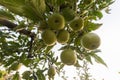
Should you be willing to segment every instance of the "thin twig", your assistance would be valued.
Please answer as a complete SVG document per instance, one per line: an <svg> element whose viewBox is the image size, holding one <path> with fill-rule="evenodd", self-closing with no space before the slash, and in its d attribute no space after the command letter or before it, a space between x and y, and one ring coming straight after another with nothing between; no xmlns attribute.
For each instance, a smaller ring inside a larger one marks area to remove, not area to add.
<svg viewBox="0 0 120 80"><path fill-rule="evenodd" d="M33 46L34 37L31 37L30 45L29 50L28 58L33 58L32 50Z"/></svg>

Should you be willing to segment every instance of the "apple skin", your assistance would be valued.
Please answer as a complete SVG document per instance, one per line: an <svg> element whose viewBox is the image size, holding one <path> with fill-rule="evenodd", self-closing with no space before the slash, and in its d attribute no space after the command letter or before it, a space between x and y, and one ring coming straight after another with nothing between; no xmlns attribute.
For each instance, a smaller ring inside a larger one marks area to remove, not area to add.
<svg viewBox="0 0 120 80"><path fill-rule="evenodd" d="M56 34L51 30L47 29L44 31L43 32L41 35L42 38L46 45L51 46L55 44L57 40Z"/></svg>
<svg viewBox="0 0 120 80"><path fill-rule="evenodd" d="M75 17L75 11L70 8L65 8L61 10L61 13L64 17L66 21L70 21L74 19Z"/></svg>
<svg viewBox="0 0 120 80"><path fill-rule="evenodd" d="M54 66L51 66L48 70L48 76L51 78L55 76L56 72L56 70Z"/></svg>
<svg viewBox="0 0 120 80"><path fill-rule="evenodd" d="M70 33L66 30L62 30L58 32L57 37L57 41L62 44L63 44L67 43L70 37Z"/></svg>
<svg viewBox="0 0 120 80"><path fill-rule="evenodd" d="M63 16L62 15L58 13L56 13L52 14L52 15L48 17L48 25L51 29L55 30L59 30L63 29L65 25L65 21Z"/></svg>
<svg viewBox="0 0 120 80"><path fill-rule="evenodd" d="M69 24L71 29L76 32L82 30L84 26L84 22L82 18L76 18L78 19L74 19L74 20L69 23L71 24Z"/></svg>
<svg viewBox="0 0 120 80"><path fill-rule="evenodd" d="M93 50L98 48L99 47L101 42L100 38L97 34L93 33L88 33L84 35L83 36L81 40L81 45L85 48L89 50Z"/></svg>
<svg viewBox="0 0 120 80"><path fill-rule="evenodd" d="M71 49L66 49L62 51L60 57L61 60L64 64L69 65L74 65L77 61L77 56L75 52Z"/></svg>

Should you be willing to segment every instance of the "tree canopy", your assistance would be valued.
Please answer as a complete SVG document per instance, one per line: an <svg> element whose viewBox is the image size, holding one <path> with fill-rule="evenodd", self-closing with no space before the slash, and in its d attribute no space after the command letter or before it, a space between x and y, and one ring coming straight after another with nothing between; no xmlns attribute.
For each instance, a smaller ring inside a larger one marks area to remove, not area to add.
<svg viewBox="0 0 120 80"><path fill-rule="evenodd" d="M48 80L54 79L54 75L56 74L60 75L64 66L73 66L77 68L81 67L83 70L86 66L79 63L81 62L85 63L86 62L93 64L93 60L106 66L107 66L103 59L96 53L101 51L98 48L100 44L100 37L96 34L93 32L98 29L101 25L102 27L102 23L99 23L99 20L103 18L103 11L104 11L109 14L109 6L115 1L111 0L0 0L0 79L2 80L6 80L10 79L15 80L19 80L23 79L28 80L43 80L50 79ZM18 69L22 66L24 66L30 70L25 70L21 75ZM83 80L87 80L90 78L85 77L81 78ZM85 35L89 34L89 36Z"/></svg>

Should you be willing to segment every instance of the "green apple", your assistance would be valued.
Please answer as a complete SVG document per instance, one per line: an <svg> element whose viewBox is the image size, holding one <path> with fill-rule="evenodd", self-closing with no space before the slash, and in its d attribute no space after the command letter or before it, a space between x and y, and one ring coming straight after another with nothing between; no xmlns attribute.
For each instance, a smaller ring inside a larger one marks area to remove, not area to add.
<svg viewBox="0 0 120 80"><path fill-rule="evenodd" d="M77 56L75 52L73 51L75 50L70 49L66 49L62 51L60 57L61 60L64 64L69 65L74 65L77 61Z"/></svg>
<svg viewBox="0 0 120 80"><path fill-rule="evenodd" d="M65 22L64 18L61 14L57 13L52 14L50 17L49 15L48 21L48 25L51 29L55 30L59 30L64 28L65 24Z"/></svg>
<svg viewBox="0 0 120 80"><path fill-rule="evenodd" d="M55 33L51 30L47 29L44 31L43 32L41 36L46 45L51 46L55 44L57 40Z"/></svg>
<svg viewBox="0 0 120 80"><path fill-rule="evenodd" d="M67 43L70 37L70 33L66 30L62 30L58 32L57 37L57 41L62 44L63 44Z"/></svg>
<svg viewBox="0 0 120 80"><path fill-rule="evenodd" d="M84 35L81 40L81 45L85 48L91 50L97 49L100 45L101 41L99 36L97 34L93 33L88 33Z"/></svg>
<svg viewBox="0 0 120 80"><path fill-rule="evenodd" d="M50 66L50 68L48 70L48 75L51 79L52 78L55 76L56 72L56 70L54 66Z"/></svg>
<svg viewBox="0 0 120 80"><path fill-rule="evenodd" d="M77 31L78 31L82 30L84 26L84 22L82 18L76 18L78 19L74 19L74 20L70 22L70 26L72 30L76 32Z"/></svg>
<svg viewBox="0 0 120 80"><path fill-rule="evenodd" d="M75 17L75 13L73 9L69 8L65 8L61 10L61 13L64 17L66 21L70 21L74 19Z"/></svg>

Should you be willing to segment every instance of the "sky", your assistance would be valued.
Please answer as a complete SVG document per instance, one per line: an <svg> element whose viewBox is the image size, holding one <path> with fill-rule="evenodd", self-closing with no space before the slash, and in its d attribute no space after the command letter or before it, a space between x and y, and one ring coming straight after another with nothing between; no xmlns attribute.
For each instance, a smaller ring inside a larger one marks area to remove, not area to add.
<svg viewBox="0 0 120 80"><path fill-rule="evenodd" d="M106 63L108 66L108 68L104 67L104 66L99 64L95 64L91 66L91 71L92 75L97 79L95 80L120 80L120 73L119 75L120 69L120 0L116 0L115 3L113 3L110 7L111 11L109 12L112 14L104 14L103 19L100 21L104 24L96 31L95 32L100 36L101 40L101 46L98 48L100 48L102 52L100 53L99 54Z"/></svg>

